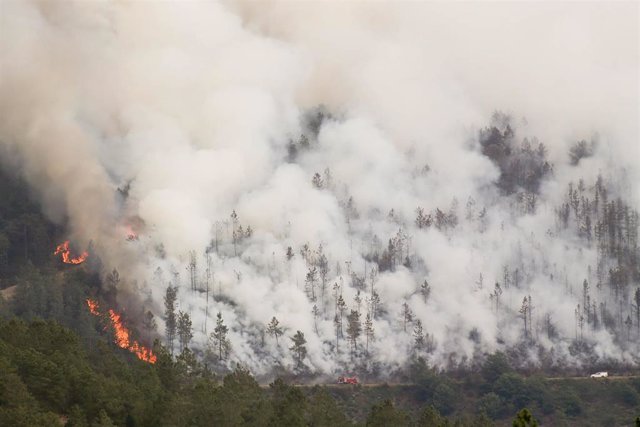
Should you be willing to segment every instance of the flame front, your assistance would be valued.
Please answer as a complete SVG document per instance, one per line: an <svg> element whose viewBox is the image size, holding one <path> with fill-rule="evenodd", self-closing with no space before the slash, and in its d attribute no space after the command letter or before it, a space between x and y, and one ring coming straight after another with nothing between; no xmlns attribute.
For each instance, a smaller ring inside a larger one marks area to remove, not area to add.
<svg viewBox="0 0 640 427"><path fill-rule="evenodd" d="M69 245L69 241L65 241L56 247L54 255L58 255L60 254L64 263L77 265L85 261L89 255L86 251L79 255L78 257L72 258L70 252Z"/></svg>
<svg viewBox="0 0 640 427"><path fill-rule="evenodd" d="M109 315L110 319L115 331L115 342L119 347L129 349L130 345L129 331L123 326L120 315L116 313L111 309L109 309Z"/></svg>
<svg viewBox="0 0 640 427"><path fill-rule="evenodd" d="M99 315L98 306L97 302L93 300L89 299L86 300L89 310L93 315L97 316Z"/></svg>
<svg viewBox="0 0 640 427"><path fill-rule="evenodd" d="M120 315L110 308L108 312L110 320L115 332L115 344L122 348L127 350L133 353L141 360L154 364L157 358L150 349L147 348L135 341L130 339L130 331L124 326ZM90 311L93 315L99 316L98 304L95 300L87 299L87 303Z"/></svg>

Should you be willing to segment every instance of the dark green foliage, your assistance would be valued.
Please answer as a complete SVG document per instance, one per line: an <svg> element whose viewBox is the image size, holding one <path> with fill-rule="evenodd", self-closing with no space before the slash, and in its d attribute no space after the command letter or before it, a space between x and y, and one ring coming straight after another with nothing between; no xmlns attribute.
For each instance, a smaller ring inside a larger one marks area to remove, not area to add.
<svg viewBox="0 0 640 427"><path fill-rule="evenodd" d="M293 386L285 384L282 379L278 379L270 385L272 396L271 402L273 410L272 415L269 421L269 425L274 426L306 426L305 419L306 401L305 397L301 391Z"/></svg>
<svg viewBox="0 0 640 427"><path fill-rule="evenodd" d="M57 243L55 238L59 231L55 226L45 219L38 204L33 201L26 184L0 168L0 289L12 284L11 280L28 263L41 266L56 265L56 259L51 255Z"/></svg>
<svg viewBox="0 0 640 427"><path fill-rule="evenodd" d="M35 426L50 426L63 425L58 418L52 413L45 410L28 390L28 388L17 373L17 368L6 358L9 348L0 340L0 425L7 426L22 426L26 427Z"/></svg>
<svg viewBox="0 0 640 427"><path fill-rule="evenodd" d="M294 336L290 338L292 342L292 345L289 350L293 353L297 368L300 369L303 365L307 352L305 344L307 342L302 332L298 330Z"/></svg>
<svg viewBox="0 0 640 427"><path fill-rule="evenodd" d="M494 423L488 416L488 415L483 412L481 412L475 416L471 424L471 426L476 427L494 427Z"/></svg>
<svg viewBox="0 0 640 427"><path fill-rule="evenodd" d="M612 394L616 401L619 401L630 407L638 407L639 401L639 397L638 393L634 388L629 385L625 383L615 383L613 386Z"/></svg>
<svg viewBox="0 0 640 427"><path fill-rule="evenodd" d="M513 427L536 427L539 425L537 421L530 412L527 408L523 408L525 409L520 410L516 416L512 423Z"/></svg>
<svg viewBox="0 0 640 427"><path fill-rule="evenodd" d="M228 358L231 348L231 344L227 336L229 329L224 323L221 312L218 312L216 319L216 326L213 333L211 335L211 342L212 346L211 351L218 362L222 362Z"/></svg>
<svg viewBox="0 0 640 427"><path fill-rule="evenodd" d="M422 359L413 363L412 371L419 384L408 387L318 388L297 387L276 379L267 390L259 385L248 370L239 366L218 383L187 349L175 359L157 342L154 350L158 358L155 365L147 364L104 340L87 341L53 321L29 321L0 319L0 425L23 426L57 426L66 421L68 426L209 426L213 425L234 426L348 426L353 424L345 415L345 411L372 426L491 426L490 416L500 425L511 419L516 403L524 402L537 413L552 414L544 420L546 425L554 425L554 420L562 419L573 425L580 425L580 420L594 415L591 403L612 404L610 414L604 414L588 425L612 424L636 415L629 412L637 408L637 380L593 382L588 378L558 384L535 377L524 378L512 372L504 372L490 385L492 392L480 392L487 385L476 373L461 382L435 372ZM521 412L518 426L536 425ZM503 368L504 364L500 362L491 365ZM492 362L504 361L499 355Z"/></svg>
<svg viewBox="0 0 640 427"><path fill-rule="evenodd" d="M448 425L448 420L440 414L438 410L434 406L430 405L423 409L418 420L417 425L421 427L444 427Z"/></svg>
<svg viewBox="0 0 640 427"><path fill-rule="evenodd" d="M572 145L569 150L569 155L571 164L575 166L579 163L581 159L591 157L594 152L595 145L593 142L589 143L584 140L580 140Z"/></svg>
<svg viewBox="0 0 640 427"><path fill-rule="evenodd" d="M192 322L188 313L180 311L177 318L178 319L177 326L177 334L179 339L180 349L181 354L187 348L190 341L193 336L192 329Z"/></svg>
<svg viewBox="0 0 640 427"><path fill-rule="evenodd" d="M97 348L95 353L87 354L83 348L81 342L75 334L53 322L35 321L29 324L17 320L0 321L0 358L7 368L0 371L9 373L9 378L1 384L11 384L11 398L18 396L27 408L29 416L37 417L44 416L48 413L68 414L76 425L82 425L88 418L99 425L106 425L107 419L99 413L105 410L105 415L116 424L124 424L128 411L142 413L158 394L158 384L148 366L140 362L130 366L119 361L113 352L113 347ZM2 412L6 417L9 409L2 404ZM22 394L16 394L16 390L25 390ZM56 421L44 425L56 425ZM1 425L16 425L11 422ZM36 426L41 421L33 421Z"/></svg>
<svg viewBox="0 0 640 427"><path fill-rule="evenodd" d="M315 388L309 399L308 408L308 419L309 425L314 427L329 426L338 427L352 425L348 421L342 409L338 407L335 401L324 388Z"/></svg>
<svg viewBox="0 0 640 427"><path fill-rule="evenodd" d="M509 372L512 370L506 357L504 353L498 352L488 356L487 359L482 368L482 375L487 383L492 383L498 379L502 374Z"/></svg>
<svg viewBox="0 0 640 427"><path fill-rule="evenodd" d="M583 404L581 400L577 394L573 390L565 389L558 395L558 399L562 410L563 410L566 415L575 417L580 415L583 411Z"/></svg>
<svg viewBox="0 0 640 427"><path fill-rule="evenodd" d="M509 195L521 189L528 193L537 193L543 179L553 173L553 165L546 160L546 149L544 145L536 140L530 141L526 138L521 141L516 139L511 117L499 112L493 114L491 126L481 130L479 136L482 153L493 161L499 168L501 173L497 184L504 194Z"/></svg>
<svg viewBox="0 0 640 427"><path fill-rule="evenodd" d="M372 427L379 427L396 426L398 427L410 425L410 417L404 412L395 408L393 404L390 400L386 400L373 406L371 412L366 421L366 425Z"/></svg>
<svg viewBox="0 0 640 427"><path fill-rule="evenodd" d="M86 415L82 409L77 405L73 405L70 410L65 427L88 427L89 425L86 418Z"/></svg>
<svg viewBox="0 0 640 427"><path fill-rule="evenodd" d="M454 389L453 385L449 381L444 381L440 382L436 387L433 394L433 404L442 414L447 415L451 414L454 409L458 394Z"/></svg>
<svg viewBox="0 0 640 427"><path fill-rule="evenodd" d="M514 373L505 373L500 376L493 386L493 390L503 401L512 402L517 407L521 407L527 404L529 400L529 397L527 393L527 387L522 377Z"/></svg>
<svg viewBox="0 0 640 427"><path fill-rule="evenodd" d="M486 413L490 417L494 419L499 417L503 414L505 405L501 398L495 392L491 392L486 394L481 397L478 403L478 411Z"/></svg>
<svg viewBox="0 0 640 427"><path fill-rule="evenodd" d="M259 385L247 369L238 366L234 372L226 376L223 381L222 393L219 393L220 397L220 403L224 416L224 420L223 425L264 425L270 417L269 405Z"/></svg>
<svg viewBox="0 0 640 427"><path fill-rule="evenodd" d="M177 288L169 285L166 290L164 299L165 311L165 325L167 341L167 344L170 350L171 354L173 354L173 346L176 333L177 323L177 319L175 311L175 306L177 298Z"/></svg>

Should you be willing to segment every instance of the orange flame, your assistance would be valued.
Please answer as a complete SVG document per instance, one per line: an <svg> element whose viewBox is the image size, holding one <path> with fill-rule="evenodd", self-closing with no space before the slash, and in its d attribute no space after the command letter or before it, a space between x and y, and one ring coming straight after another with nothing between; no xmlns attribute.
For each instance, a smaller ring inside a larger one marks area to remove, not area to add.
<svg viewBox="0 0 640 427"><path fill-rule="evenodd" d="M62 260L64 263L77 265L85 261L89 255L85 250L80 256L73 258L71 256L69 246L69 241L65 241L56 247L54 254L55 255L61 254Z"/></svg>
<svg viewBox="0 0 640 427"><path fill-rule="evenodd" d="M156 362L157 358L150 349L147 348L135 341L130 339L130 331L124 326L120 315L110 308L108 311L110 320L115 332L115 344L122 348L134 353L139 359L153 364ZM90 312L95 315L99 315L98 306L98 302L87 298L87 302Z"/></svg>
<svg viewBox="0 0 640 427"><path fill-rule="evenodd" d="M89 299L86 300L90 313L96 316L100 315L99 314L98 308L98 304L96 301Z"/></svg>

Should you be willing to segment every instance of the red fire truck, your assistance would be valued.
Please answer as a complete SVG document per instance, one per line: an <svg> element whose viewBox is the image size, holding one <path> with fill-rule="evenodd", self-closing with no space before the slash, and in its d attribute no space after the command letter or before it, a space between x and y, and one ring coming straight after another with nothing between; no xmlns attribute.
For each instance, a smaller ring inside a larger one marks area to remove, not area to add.
<svg viewBox="0 0 640 427"><path fill-rule="evenodd" d="M338 384L349 384L356 385L358 384L358 380L357 377L347 377L341 376L339 377L338 378Z"/></svg>

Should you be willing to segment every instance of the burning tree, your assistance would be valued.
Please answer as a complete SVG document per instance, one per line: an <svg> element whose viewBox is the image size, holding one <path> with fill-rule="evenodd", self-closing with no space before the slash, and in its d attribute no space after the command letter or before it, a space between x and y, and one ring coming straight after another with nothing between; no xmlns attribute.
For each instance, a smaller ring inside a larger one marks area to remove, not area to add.
<svg viewBox="0 0 640 427"><path fill-rule="evenodd" d="M114 341L116 345L133 353L141 360L154 364L157 358L150 349L142 345L138 341L131 339L131 334L129 329L125 327L121 315L110 308L107 313L110 324L109 326L113 329L114 335ZM88 299L86 300L90 313L96 316L101 316L99 309L98 301Z"/></svg>
<svg viewBox="0 0 640 427"><path fill-rule="evenodd" d="M78 257L72 257L70 250L70 243L68 240L57 246L54 255L61 255L61 260L62 258L63 263L76 265L82 263L88 258L89 254L87 251L82 252Z"/></svg>

